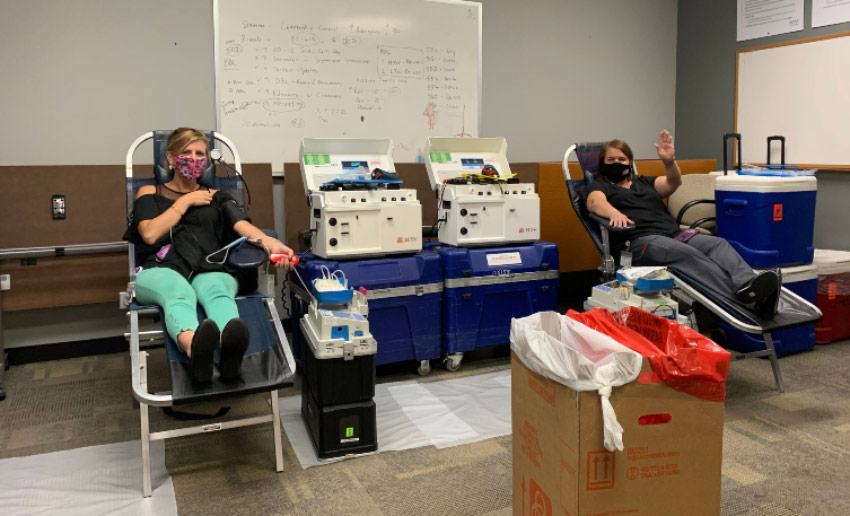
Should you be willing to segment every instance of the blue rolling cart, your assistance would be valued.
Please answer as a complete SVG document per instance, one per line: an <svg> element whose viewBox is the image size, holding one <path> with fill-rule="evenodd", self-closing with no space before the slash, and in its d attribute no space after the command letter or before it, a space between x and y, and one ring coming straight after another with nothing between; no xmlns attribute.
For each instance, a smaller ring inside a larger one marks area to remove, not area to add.
<svg viewBox="0 0 850 516"><path fill-rule="evenodd" d="M460 367L464 352L483 347L509 343L511 319L527 316L536 312L557 309L559 275L558 250L556 243L536 242L526 245L481 248L439 247L439 254L442 259L444 284L443 329L443 344L446 355L446 367L453 371Z"/></svg>

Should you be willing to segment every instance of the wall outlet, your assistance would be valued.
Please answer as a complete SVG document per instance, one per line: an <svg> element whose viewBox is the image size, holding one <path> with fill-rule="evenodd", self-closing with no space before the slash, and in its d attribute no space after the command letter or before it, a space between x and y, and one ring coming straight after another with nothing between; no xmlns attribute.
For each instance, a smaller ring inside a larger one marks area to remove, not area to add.
<svg viewBox="0 0 850 516"><path fill-rule="evenodd" d="M0 290L10 290L11 286L10 285L11 283L9 274L4 274L0 275Z"/></svg>
<svg viewBox="0 0 850 516"><path fill-rule="evenodd" d="M65 195L57 194L52 196L51 200L52 202L52 219L66 219L66 214Z"/></svg>

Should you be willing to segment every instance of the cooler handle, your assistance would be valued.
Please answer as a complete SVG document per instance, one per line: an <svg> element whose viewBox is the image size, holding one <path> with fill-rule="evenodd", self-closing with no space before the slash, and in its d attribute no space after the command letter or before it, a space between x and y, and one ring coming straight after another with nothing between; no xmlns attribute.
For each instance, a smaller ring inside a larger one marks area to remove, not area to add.
<svg viewBox="0 0 850 516"><path fill-rule="evenodd" d="M783 136L777 135L767 137L767 159L766 164L769 165L771 164L771 142L778 140L781 142L781 162L780 164L783 168L785 164L785 150L786 138Z"/></svg>
<svg viewBox="0 0 850 516"><path fill-rule="evenodd" d="M738 150L737 154L738 158L737 170L740 171L742 167L741 156L742 156L741 147L741 133L726 133L723 137L723 155L724 171L724 175L727 175L728 171L728 156L727 154L728 140L733 137L737 140Z"/></svg>
<svg viewBox="0 0 850 516"><path fill-rule="evenodd" d="M746 209L749 203L744 199L740 199L728 198L722 200L723 204L726 208L725 213L730 216L734 216L738 217L746 215Z"/></svg>

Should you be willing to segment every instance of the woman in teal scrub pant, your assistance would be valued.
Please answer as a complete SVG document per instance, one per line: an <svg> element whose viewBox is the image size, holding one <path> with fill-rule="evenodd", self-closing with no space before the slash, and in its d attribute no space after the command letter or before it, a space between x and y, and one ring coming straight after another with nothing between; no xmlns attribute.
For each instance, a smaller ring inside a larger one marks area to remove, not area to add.
<svg viewBox="0 0 850 516"><path fill-rule="evenodd" d="M243 357L248 345L249 331L239 316L235 300L239 286L234 269L223 260L213 258L225 254L216 252L238 237L243 236L272 252L292 256L292 250L276 239L267 236L250 223L245 213L230 195L198 184L197 180L209 166L208 139L202 131L189 128L178 128L168 140L165 166L173 173L172 179L165 184L145 186L138 190L131 223L124 238L134 244L142 270L137 274L135 285L136 298L139 303L160 305L164 310L166 327L170 336L190 358L193 379L199 383L210 382L213 372L213 353L220 346L219 374L224 380L238 376ZM208 318L199 323L197 313L198 302L204 309ZM289 260L280 260L278 267L291 268Z"/></svg>

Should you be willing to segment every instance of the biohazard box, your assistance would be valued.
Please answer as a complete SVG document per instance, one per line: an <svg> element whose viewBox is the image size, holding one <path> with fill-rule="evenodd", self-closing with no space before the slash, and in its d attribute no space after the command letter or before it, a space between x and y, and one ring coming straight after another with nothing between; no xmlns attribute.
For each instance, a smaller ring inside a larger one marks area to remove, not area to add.
<svg viewBox="0 0 850 516"><path fill-rule="evenodd" d="M596 391L579 392L531 371L512 352L513 497L513 514L543 516L555 515L574 516L696 516L720 514L723 415L724 403L704 400L672 389L658 380L646 358L638 380L614 389L610 399L623 432L624 450L610 452L603 447L603 419L599 396Z"/></svg>

